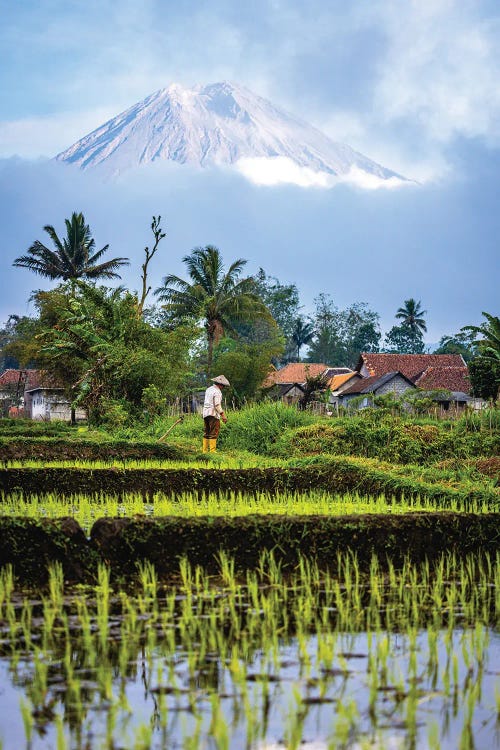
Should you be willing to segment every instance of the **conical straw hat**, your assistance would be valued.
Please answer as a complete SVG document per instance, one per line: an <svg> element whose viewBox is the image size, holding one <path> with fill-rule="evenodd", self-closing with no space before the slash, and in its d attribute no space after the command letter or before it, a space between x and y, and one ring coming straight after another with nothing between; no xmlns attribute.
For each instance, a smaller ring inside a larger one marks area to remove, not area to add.
<svg viewBox="0 0 500 750"><path fill-rule="evenodd" d="M211 379L214 383L225 386L230 386L230 384L226 377L224 375L220 375Z"/></svg>

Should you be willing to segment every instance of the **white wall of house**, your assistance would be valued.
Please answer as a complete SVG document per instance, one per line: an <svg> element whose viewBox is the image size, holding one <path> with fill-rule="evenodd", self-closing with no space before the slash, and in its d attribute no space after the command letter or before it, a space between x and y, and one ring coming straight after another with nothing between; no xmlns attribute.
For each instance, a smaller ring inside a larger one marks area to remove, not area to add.
<svg viewBox="0 0 500 750"><path fill-rule="evenodd" d="M65 397L60 389L50 389L40 388L25 393L25 406L28 416L34 420L42 420L46 421L59 420L69 421L71 417L71 407L70 403ZM82 420L86 418L85 412L81 409L76 409L76 420Z"/></svg>

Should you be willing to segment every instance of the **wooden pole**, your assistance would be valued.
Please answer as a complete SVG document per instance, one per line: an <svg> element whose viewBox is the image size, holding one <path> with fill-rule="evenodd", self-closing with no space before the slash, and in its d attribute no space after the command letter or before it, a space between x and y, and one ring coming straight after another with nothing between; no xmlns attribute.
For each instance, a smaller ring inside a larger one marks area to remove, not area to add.
<svg viewBox="0 0 500 750"><path fill-rule="evenodd" d="M184 416L182 414L170 427L158 440L158 442L162 442L163 440L177 424L183 421Z"/></svg>

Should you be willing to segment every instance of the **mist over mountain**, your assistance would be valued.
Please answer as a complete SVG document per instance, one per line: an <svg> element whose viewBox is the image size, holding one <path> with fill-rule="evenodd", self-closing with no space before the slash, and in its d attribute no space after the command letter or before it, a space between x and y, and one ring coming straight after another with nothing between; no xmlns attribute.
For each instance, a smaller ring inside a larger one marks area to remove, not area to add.
<svg viewBox="0 0 500 750"><path fill-rule="evenodd" d="M215 166L235 167L253 182L264 184L290 182L305 186L329 187L338 182L354 182L364 187L395 186L406 182L405 178L373 161L344 144L336 143L311 125L276 107L272 103L241 86L226 82L188 88L174 84L149 96L101 126L58 155L55 159L86 169L98 168L107 176L116 176L129 169L161 160L168 160L200 167Z"/></svg>

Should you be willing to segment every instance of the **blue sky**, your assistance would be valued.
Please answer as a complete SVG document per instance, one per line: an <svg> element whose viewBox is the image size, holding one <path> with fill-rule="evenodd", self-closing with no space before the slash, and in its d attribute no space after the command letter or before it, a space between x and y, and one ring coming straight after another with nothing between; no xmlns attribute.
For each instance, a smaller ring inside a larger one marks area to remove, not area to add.
<svg viewBox="0 0 500 750"><path fill-rule="evenodd" d="M151 214L162 214L168 235L150 281L157 286L165 273L183 273L181 259L194 245L217 244L228 261L247 257L249 273L261 266L284 282L297 283L306 312L312 311L314 296L325 291L341 306L363 300L380 313L385 331L394 323L393 314L407 297L416 297L428 311L428 342L455 332L463 325L480 322L482 309L498 315L500 127L500 16L497 3L486 0L386 0L332 1L256 0L251 5L219 0L208 2L22 0L4 5L0 30L0 219L3 227L0 242L0 323L12 312L30 313L29 290L51 286L46 281L10 265L36 239L44 240L43 225L52 223L59 231L72 210L83 210L99 246L110 243L112 255L126 255L133 261L123 280L138 289L143 247L148 243ZM175 81L185 85L222 80L237 81L388 167L420 182L415 188L367 191L341 186L326 190L290 186L256 187L237 175L203 174L169 165L115 185L99 183L95 177L62 171L46 160L131 104Z"/></svg>

